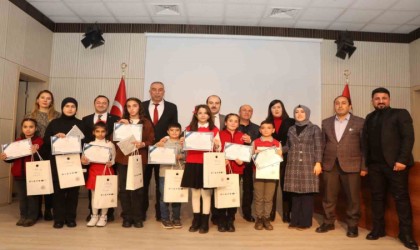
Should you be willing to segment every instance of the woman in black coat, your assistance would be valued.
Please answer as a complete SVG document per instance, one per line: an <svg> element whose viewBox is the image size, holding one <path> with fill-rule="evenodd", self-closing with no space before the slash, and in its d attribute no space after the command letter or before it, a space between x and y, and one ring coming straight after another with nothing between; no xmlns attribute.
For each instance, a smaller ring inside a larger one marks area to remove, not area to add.
<svg viewBox="0 0 420 250"><path fill-rule="evenodd" d="M295 120L289 117L282 101L277 99L270 102L268 109L268 114L266 119L274 124L275 128L275 132L273 133L273 137L277 140L284 146L287 142L287 135L289 128L295 124ZM292 204L291 199L290 193L282 191L283 213L283 222L288 223L290 222L291 204ZM283 154L283 161L280 165L280 181L281 189L284 190L284 179L287 161L287 154ZM276 181L276 187L273 199L273 204L272 211L270 217L271 221L275 221L276 209L276 200L279 181Z"/></svg>

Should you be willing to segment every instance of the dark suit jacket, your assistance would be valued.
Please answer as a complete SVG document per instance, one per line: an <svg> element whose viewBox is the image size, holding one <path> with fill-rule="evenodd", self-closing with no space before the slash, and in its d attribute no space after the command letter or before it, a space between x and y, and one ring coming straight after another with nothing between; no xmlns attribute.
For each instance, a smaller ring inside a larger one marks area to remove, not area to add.
<svg viewBox="0 0 420 250"><path fill-rule="evenodd" d="M412 153L414 142L414 131L412 118L407 110L403 109L388 108L383 115L381 137L381 142L383 155L388 166L393 167L397 161L409 167L415 164ZM370 158L369 143L369 137L367 125L373 117L374 111L367 115L363 132L363 139L366 161L366 165L369 166L372 162Z"/></svg>
<svg viewBox="0 0 420 250"><path fill-rule="evenodd" d="M280 142L281 142L282 146L285 146L287 142L288 137L287 137L289 129L289 128L295 124L295 120L291 118L290 118L283 120L278 132L274 132L273 137Z"/></svg>
<svg viewBox="0 0 420 250"><path fill-rule="evenodd" d="M219 113L218 116L219 114L219 120L220 122L219 127L220 129L218 130L223 130L225 126L225 118L226 116Z"/></svg>
<svg viewBox="0 0 420 250"><path fill-rule="evenodd" d="M177 123L178 121L178 117L177 106L174 104L165 100L164 101L164 110L161 116L156 125L154 125L155 138L155 142L157 142L161 139L167 135L167 133L168 125L172 123ZM151 122L152 120L149 110L150 100L148 100L141 103L144 110L145 115Z"/></svg>
<svg viewBox="0 0 420 250"><path fill-rule="evenodd" d="M92 114L82 118L82 121L84 125L85 130L84 133L86 137L85 140L87 143L95 140L94 136L93 136L94 116L96 114ZM106 138L109 139L113 132L114 127L114 123L121 119L119 117L108 113L106 122L107 128L107 133Z"/></svg>
<svg viewBox="0 0 420 250"><path fill-rule="evenodd" d="M361 169L365 170L362 146L362 135L364 123L364 119L351 114L347 125L339 142L337 140L335 130L335 122L336 116L333 116L322 121L322 134L324 147L322 166L323 170L327 171L331 171L337 158L341 168L345 172L353 173L362 171Z"/></svg>

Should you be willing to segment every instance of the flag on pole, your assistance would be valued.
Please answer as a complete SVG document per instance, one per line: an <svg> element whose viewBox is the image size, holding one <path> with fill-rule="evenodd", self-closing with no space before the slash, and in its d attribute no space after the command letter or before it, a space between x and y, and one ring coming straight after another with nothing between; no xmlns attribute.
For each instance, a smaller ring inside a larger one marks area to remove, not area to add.
<svg viewBox="0 0 420 250"><path fill-rule="evenodd" d="M126 95L126 89L124 77L122 77L119 85L118 90L115 96L115 97L110 113L119 117L122 118L123 112L123 108L125 104L127 98Z"/></svg>
<svg viewBox="0 0 420 250"><path fill-rule="evenodd" d="M351 100L349 87L348 84L346 84L343 90L342 95L342 96L346 97L350 100Z"/></svg>

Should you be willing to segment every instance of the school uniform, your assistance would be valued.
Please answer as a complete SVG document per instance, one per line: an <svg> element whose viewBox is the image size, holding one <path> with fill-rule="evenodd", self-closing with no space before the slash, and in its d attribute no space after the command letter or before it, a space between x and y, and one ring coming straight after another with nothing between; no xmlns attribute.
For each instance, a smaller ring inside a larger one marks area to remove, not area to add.
<svg viewBox="0 0 420 250"><path fill-rule="evenodd" d="M89 175L88 179L86 183L86 188L90 190L95 190L96 176L101 175L115 175L114 171L112 167L107 168L105 164L99 163L90 163L89 166ZM112 165L114 165L116 152L114 144L112 142L105 139L101 140L95 139L96 140L91 142L88 144L99 146L106 147L110 149L111 151L111 157L110 161Z"/></svg>

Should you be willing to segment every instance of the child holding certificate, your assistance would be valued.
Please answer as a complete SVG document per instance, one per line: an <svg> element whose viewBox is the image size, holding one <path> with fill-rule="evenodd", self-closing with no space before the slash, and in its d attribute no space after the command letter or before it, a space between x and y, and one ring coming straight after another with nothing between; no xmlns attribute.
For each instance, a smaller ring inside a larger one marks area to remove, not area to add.
<svg viewBox="0 0 420 250"><path fill-rule="evenodd" d="M115 157L116 153L114 144L110 141L106 140L105 138L107 134L107 125L101 121L96 123L93 127L93 134L96 139L88 144L109 148L110 152L109 158L105 160L107 164L97 163L91 163L89 164L89 160L86 156L82 156L81 162L85 165L89 165L89 176L86 185L87 189L91 190L92 194L92 200L96 199L95 198L95 190L96 176L105 174L106 175L113 175L114 173L112 166L114 165L115 161ZM107 216L108 208L102 208L100 217L98 214L99 208L94 208L92 202L92 213L90 221L87 224L88 227L104 227L107 223Z"/></svg>
<svg viewBox="0 0 420 250"><path fill-rule="evenodd" d="M203 189L203 173L204 151L188 150L186 158L186 164L181 184L181 187L186 187L191 188L192 196L192 207L194 215L191 227L189 229L190 232L194 232L199 231L199 233L207 233L209 229L209 223L208 223L210 211L212 189ZM202 104L195 107L193 116L189 126L185 129L189 131L208 132L212 132L214 136L218 135L218 130L213 121L209 107ZM214 147L219 147L221 142L217 139L213 139ZM202 214L200 211L200 198L202 198Z"/></svg>
<svg viewBox="0 0 420 250"><path fill-rule="evenodd" d="M244 141L242 139L243 133L238 131L240 117L236 114L231 113L225 116L225 125L224 130L220 131L220 136L221 142L222 152L224 151L225 143L228 142L238 144L244 144ZM232 208L218 209L219 211L218 230L220 232L234 232L235 230L234 224L235 216L237 210L236 206ZM243 161L237 159L235 160L226 160L226 169L227 173L231 172L235 174L242 176L244 167Z"/></svg>
<svg viewBox="0 0 420 250"><path fill-rule="evenodd" d="M11 172L14 177L14 181L18 190L19 203L20 213L20 218L16 224L18 226L30 227L36 223L38 217L39 207L39 200L40 196L35 195L31 196L27 196L27 191L25 169L25 163L31 161L31 156L27 156L22 158L18 158L11 160L5 160L8 156L4 153L0 153L0 159L8 163L13 163L11 170ZM21 135L16 141L31 139L32 145L31 151L34 153L42 146L43 142L42 138L36 135L37 121L31 118L26 118L21 122L22 131Z"/></svg>
<svg viewBox="0 0 420 250"><path fill-rule="evenodd" d="M254 178L254 188L255 210L257 218L255 225L255 230L261 230L265 228L267 230L273 230L273 227L270 222L270 214L272 209L273 203L273 197L275 190L276 184L276 180L264 179L258 179ZM254 152L257 153L263 149L275 146L280 149L277 152L280 156L282 153L280 146L280 142L273 138L272 135L275 131L274 124L266 120L261 123L259 131L260 131L261 137L255 140L252 144L253 144Z"/></svg>
<svg viewBox="0 0 420 250"><path fill-rule="evenodd" d="M183 227L182 226L180 218L180 213L181 203L168 203L164 202L164 195L165 171L171 169L174 165L167 165L161 164L159 171L159 187L161 195L160 198L160 208L162 224L163 228L169 229L174 228L178 229ZM181 130L181 125L178 123L173 123L169 124L167 132L169 139L165 143L161 142L157 143L156 146L161 146L175 148L176 152L176 161L181 168L183 166L182 162L184 157L182 150L182 144L180 140ZM171 221L169 207L170 205L172 208L172 219Z"/></svg>

